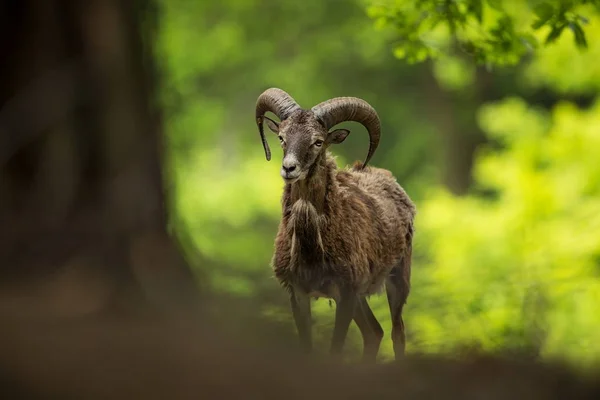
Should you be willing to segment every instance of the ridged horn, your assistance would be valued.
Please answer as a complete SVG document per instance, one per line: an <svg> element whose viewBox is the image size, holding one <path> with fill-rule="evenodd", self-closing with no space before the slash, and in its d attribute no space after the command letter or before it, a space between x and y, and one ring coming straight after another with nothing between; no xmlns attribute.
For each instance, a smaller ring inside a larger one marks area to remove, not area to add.
<svg viewBox="0 0 600 400"><path fill-rule="evenodd" d="M284 120L293 112L301 108L290 95L284 91L278 88L271 88L264 91L257 99L255 116L264 150L267 161L271 160L271 154L269 146L264 134L263 124L265 113L270 111L276 115L280 120Z"/></svg>
<svg viewBox="0 0 600 400"><path fill-rule="evenodd" d="M328 130L341 122L350 121L358 122L366 128L369 134L370 141L368 154L363 164L363 168L367 165L379 144L380 136L380 120L378 115L374 108L368 103L360 98L352 97L337 97L320 103L312 107L312 111Z"/></svg>

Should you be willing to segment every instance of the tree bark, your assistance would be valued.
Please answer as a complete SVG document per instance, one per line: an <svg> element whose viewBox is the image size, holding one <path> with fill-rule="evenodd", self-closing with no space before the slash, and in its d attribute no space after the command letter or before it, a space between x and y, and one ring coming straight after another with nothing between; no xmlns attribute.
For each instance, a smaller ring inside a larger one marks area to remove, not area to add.
<svg viewBox="0 0 600 400"><path fill-rule="evenodd" d="M82 313L140 305L166 306L190 301L195 295L194 276L166 231L167 207L161 166L163 146L149 61L152 57L142 40L140 24L141 8L149 3L109 0L4 0L0 8L0 170L0 282L4 287L42 290L53 310L65 313Z"/></svg>
<svg viewBox="0 0 600 400"><path fill-rule="evenodd" d="M440 87L434 76L428 74L423 85L426 89L427 103L431 112L431 117L439 133L440 153L440 182L455 195L465 195L472 184L472 170L475 151L480 144L485 143L485 136L478 125L476 115L461 115L462 110L476 109L475 105L482 104L494 98L495 92L491 92L491 74L480 67L476 71L474 86L471 93L463 92L458 94L449 92Z"/></svg>

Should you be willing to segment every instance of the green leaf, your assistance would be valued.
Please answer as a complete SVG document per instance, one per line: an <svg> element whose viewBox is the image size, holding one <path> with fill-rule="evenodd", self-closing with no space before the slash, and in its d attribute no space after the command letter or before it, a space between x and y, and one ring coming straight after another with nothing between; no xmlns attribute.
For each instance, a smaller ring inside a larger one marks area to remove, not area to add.
<svg viewBox="0 0 600 400"><path fill-rule="evenodd" d="M502 0L487 0L488 5L493 9L497 10L498 11L503 11L502 2Z"/></svg>
<svg viewBox="0 0 600 400"><path fill-rule="evenodd" d="M583 30L579 24L575 22L571 22L570 24L569 22L569 28L573 31L576 43L579 48L587 48L587 42L585 34Z"/></svg>
<svg viewBox="0 0 600 400"><path fill-rule="evenodd" d="M545 44L549 44L555 41L561 34L565 27L565 24L554 25L551 31L548 35L545 41Z"/></svg>
<svg viewBox="0 0 600 400"><path fill-rule="evenodd" d="M396 58L400 59L404 59L407 55L406 48L403 46L398 46L394 48L393 53Z"/></svg>
<svg viewBox="0 0 600 400"><path fill-rule="evenodd" d="M532 28L532 29L536 30L540 28L545 25L547 21L541 19L537 19L537 20L533 22L531 26Z"/></svg>
<svg viewBox="0 0 600 400"><path fill-rule="evenodd" d="M549 3L545 2L535 6L533 10L537 17L538 16L541 20L548 21L554 14L554 10L553 6Z"/></svg>
<svg viewBox="0 0 600 400"><path fill-rule="evenodd" d="M469 3L468 10L469 12L473 14L479 23L482 23L483 19L483 9L482 0L473 0Z"/></svg>
<svg viewBox="0 0 600 400"><path fill-rule="evenodd" d="M530 48L533 49L537 49L539 44L537 39L534 35L525 33L527 34L521 34L520 39L525 46Z"/></svg>
<svg viewBox="0 0 600 400"><path fill-rule="evenodd" d="M554 14L554 9L551 4L547 3L542 3L538 5L532 9L538 18L532 25L531 27L535 30L539 29L546 24L553 18Z"/></svg>
<svg viewBox="0 0 600 400"><path fill-rule="evenodd" d="M581 15L577 15L577 17L583 24L587 24L589 23L589 19Z"/></svg>

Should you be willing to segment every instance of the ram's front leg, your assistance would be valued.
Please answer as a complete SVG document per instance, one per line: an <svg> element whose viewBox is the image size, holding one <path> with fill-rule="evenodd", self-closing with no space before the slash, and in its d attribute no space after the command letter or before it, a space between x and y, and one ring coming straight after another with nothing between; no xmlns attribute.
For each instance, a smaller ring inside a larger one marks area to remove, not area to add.
<svg viewBox="0 0 600 400"><path fill-rule="evenodd" d="M350 324L353 319L354 314L357 304L357 296L352 290L344 290L340 295L339 299L336 299L336 305L335 322L331 345L330 351L330 355L337 356L341 354Z"/></svg>
<svg viewBox="0 0 600 400"><path fill-rule="evenodd" d="M312 351L312 323L310 299L307 294L300 290L296 290L292 289L290 293L290 299L293 316L297 329L300 341L300 344L303 351L308 354Z"/></svg>

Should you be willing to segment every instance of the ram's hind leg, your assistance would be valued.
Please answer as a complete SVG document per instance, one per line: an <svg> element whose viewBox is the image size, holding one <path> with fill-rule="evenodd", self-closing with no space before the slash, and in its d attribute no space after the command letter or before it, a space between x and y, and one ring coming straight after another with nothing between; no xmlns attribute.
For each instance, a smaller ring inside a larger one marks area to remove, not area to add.
<svg viewBox="0 0 600 400"><path fill-rule="evenodd" d="M410 271L411 255L409 251L407 256L395 267L392 270L386 282L387 299L389 304L392 322L392 338L394 351L396 360L400 359L404 356L405 350L405 329L402 316L403 308L406 303L410 289Z"/></svg>
<svg viewBox="0 0 600 400"><path fill-rule="evenodd" d="M363 350L363 361L368 362L375 362L383 336L384 332L381 326L374 315L365 297L359 299L358 304L355 310L354 320L360 331L363 338L364 347Z"/></svg>

